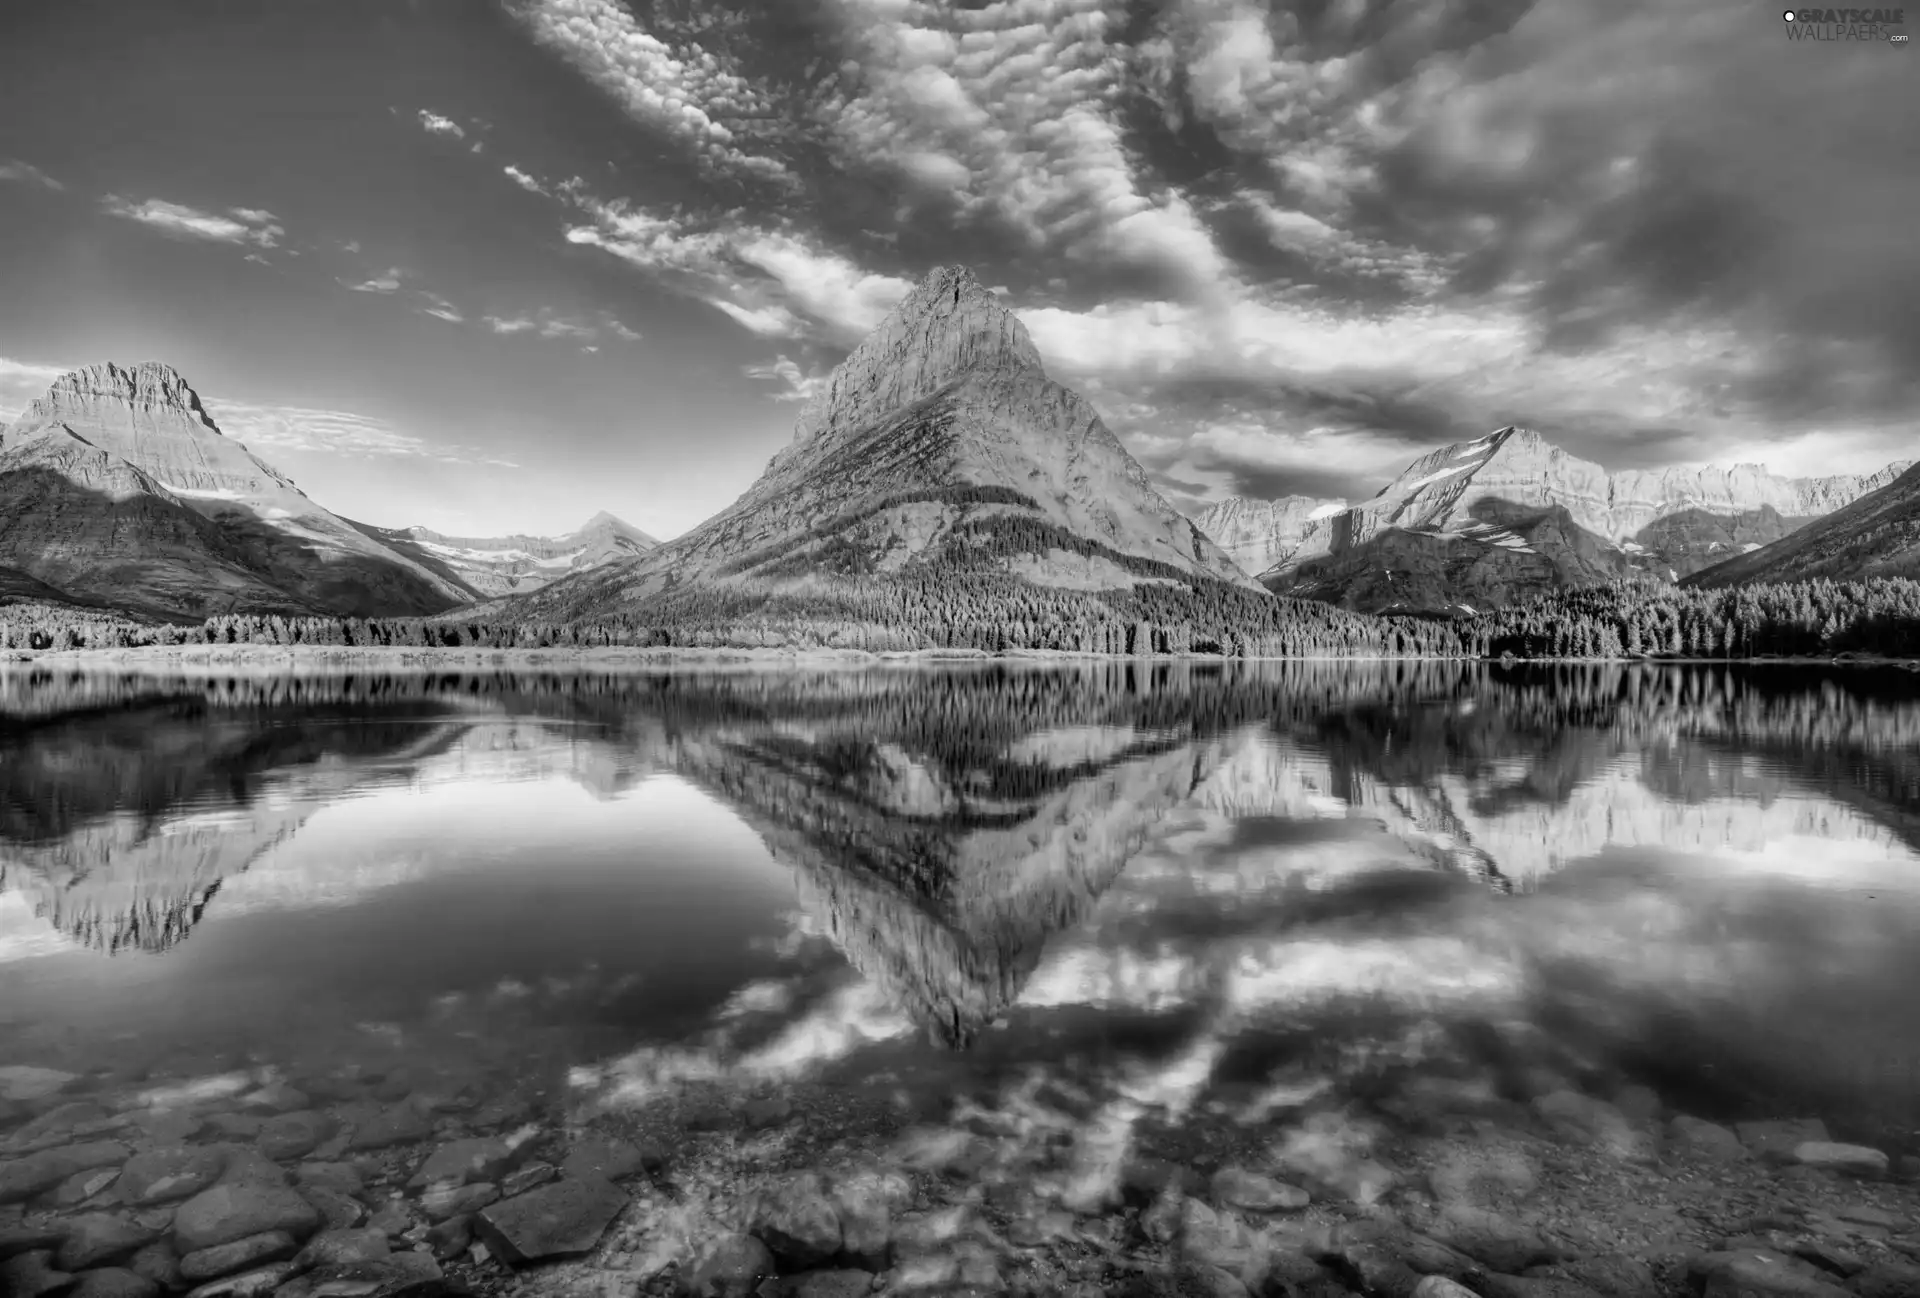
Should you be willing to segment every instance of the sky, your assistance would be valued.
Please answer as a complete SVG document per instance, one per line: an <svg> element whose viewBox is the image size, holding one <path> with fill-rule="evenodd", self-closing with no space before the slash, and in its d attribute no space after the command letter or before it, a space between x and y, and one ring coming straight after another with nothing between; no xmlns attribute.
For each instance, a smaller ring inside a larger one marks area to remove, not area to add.
<svg viewBox="0 0 1920 1298"><path fill-rule="evenodd" d="M1739 0L666 0L331 0L325 5L212 6L193 0L6 0L0 17L0 419L14 414L65 370L96 361L165 360L186 375L222 425L338 514L471 535L567 531L604 508L665 539L728 505L789 439L800 403L927 269L964 263L1020 314L1054 377L1084 392L1176 506L1236 495L1361 498L1429 449L1518 422L1610 470L1755 462L1795 475L1872 471L1920 447L1920 55L1887 40L1795 40L1779 9Z"/></svg>

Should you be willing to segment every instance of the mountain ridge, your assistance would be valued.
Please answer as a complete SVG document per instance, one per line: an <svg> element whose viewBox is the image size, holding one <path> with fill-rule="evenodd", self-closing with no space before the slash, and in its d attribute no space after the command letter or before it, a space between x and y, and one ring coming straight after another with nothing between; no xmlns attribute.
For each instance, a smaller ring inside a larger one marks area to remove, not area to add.
<svg viewBox="0 0 1920 1298"><path fill-rule="evenodd" d="M1878 488L1907 467L1899 462L1875 474L1784 479L1750 463L1720 468L1609 472L1548 442L1533 430L1509 426L1467 442L1449 444L1418 458L1372 497L1342 509L1305 510L1302 496L1271 503L1269 531L1235 538L1250 551L1265 549L1279 556L1259 577L1274 592L1321 599L1361 611L1474 611L1552 589L1622 580L1673 581L1727 557L1736 548L1757 549ZM1221 528L1258 512L1223 501L1205 512L1210 523Z"/></svg>
<svg viewBox="0 0 1920 1298"><path fill-rule="evenodd" d="M501 606L499 611L567 620L609 612L633 613L702 599L753 602L834 593L875 599L913 579L960 578L1018 592L1132 590L1144 584L1226 583L1253 592L1258 586L1163 498L1085 399L1049 378L1023 325L963 268L933 269L848 357L802 411L792 439L732 506L650 553L570 578Z"/></svg>
<svg viewBox="0 0 1920 1298"><path fill-rule="evenodd" d="M357 521L354 525L423 565L439 569L468 588L476 601L538 589L564 576L624 557L634 557L659 547L660 541L606 511L600 511L575 531L554 537L520 533L489 537L457 536L421 526L386 528Z"/></svg>
<svg viewBox="0 0 1920 1298"><path fill-rule="evenodd" d="M1712 588L1730 585L1831 578L1920 577L1920 465L1911 466L1883 485L1822 518L1769 545L1690 575L1686 584Z"/></svg>
<svg viewBox="0 0 1920 1298"><path fill-rule="evenodd" d="M458 585L394 552L307 497L291 480L220 431L201 399L176 369L154 361L127 366L107 361L65 374L0 434L0 563L72 596L156 614L199 616L235 611L370 616L428 614L443 611L470 597Z"/></svg>

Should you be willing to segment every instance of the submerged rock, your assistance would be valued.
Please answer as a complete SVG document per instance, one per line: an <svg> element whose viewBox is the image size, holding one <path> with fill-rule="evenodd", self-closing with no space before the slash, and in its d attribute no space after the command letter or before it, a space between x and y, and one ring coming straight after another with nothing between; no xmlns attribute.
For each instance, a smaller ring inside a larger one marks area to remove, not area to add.
<svg viewBox="0 0 1920 1298"><path fill-rule="evenodd" d="M475 1182L494 1181L516 1161L514 1146L496 1136L457 1140L440 1146L425 1160L408 1184L415 1189L437 1186L456 1187Z"/></svg>
<svg viewBox="0 0 1920 1298"><path fill-rule="evenodd" d="M210 1115L207 1119L207 1124L217 1135L230 1140L251 1140L258 1136L266 1121L262 1115L247 1113L221 1113Z"/></svg>
<svg viewBox="0 0 1920 1298"><path fill-rule="evenodd" d="M64 1271L79 1271L127 1258L141 1247L155 1239L158 1233L121 1214L93 1213L73 1218L68 1221L68 1233L58 1252L57 1265Z"/></svg>
<svg viewBox="0 0 1920 1298"><path fill-rule="evenodd" d="M1687 1115L1676 1115L1668 1125L1668 1135L1674 1145L1697 1156L1715 1161L1738 1161L1750 1157L1749 1149L1732 1130L1708 1121Z"/></svg>
<svg viewBox="0 0 1920 1298"><path fill-rule="evenodd" d="M114 1121L115 1115L102 1105L91 1101L74 1101L49 1109L17 1129L11 1137L12 1144L23 1145L71 1134L78 1129L90 1127L97 1123Z"/></svg>
<svg viewBox="0 0 1920 1298"><path fill-rule="evenodd" d="M272 1293L294 1274L292 1263L280 1262L257 1269L210 1281L190 1291L186 1298L261 1298Z"/></svg>
<svg viewBox="0 0 1920 1298"><path fill-rule="evenodd" d="M1847 1298L1849 1291L1828 1279L1812 1264L1762 1248L1699 1254L1689 1261L1689 1276L1705 1298Z"/></svg>
<svg viewBox="0 0 1920 1298"><path fill-rule="evenodd" d="M375 1260L390 1255L391 1249L385 1233L376 1229L326 1230L313 1237L294 1259L296 1267L303 1271L321 1266L338 1265Z"/></svg>
<svg viewBox="0 0 1920 1298"><path fill-rule="evenodd" d="M518 1197L490 1205L477 1215L474 1227L495 1255L516 1266L547 1258L575 1256L589 1252L628 1201L628 1195L603 1177L589 1176L564 1178Z"/></svg>
<svg viewBox="0 0 1920 1298"><path fill-rule="evenodd" d="M409 1252L360 1262L318 1267L281 1292L278 1298L403 1298L410 1295L427 1295L442 1291L446 1282L438 1264L425 1253Z"/></svg>
<svg viewBox="0 0 1920 1298"><path fill-rule="evenodd" d="M665 1162L659 1152L615 1137L591 1135L573 1144L560 1168L561 1176L572 1178L597 1176L610 1181L620 1181L647 1171L655 1170Z"/></svg>
<svg viewBox="0 0 1920 1298"><path fill-rule="evenodd" d="M264 1156L276 1162L299 1158L315 1150L334 1133L334 1122L324 1114L309 1110L280 1114L264 1122L258 1130L256 1146Z"/></svg>
<svg viewBox="0 0 1920 1298"><path fill-rule="evenodd" d="M22 1253L0 1262L0 1293L10 1298L49 1298L70 1288L75 1279L70 1273L54 1268L52 1254L44 1249Z"/></svg>
<svg viewBox="0 0 1920 1298"><path fill-rule="evenodd" d="M126 1263L126 1267L169 1291L186 1288L186 1281L180 1270L180 1256L170 1241L158 1240L139 1249Z"/></svg>
<svg viewBox="0 0 1920 1298"><path fill-rule="evenodd" d="M1454 1249L1485 1264L1494 1271L1517 1274L1533 1266L1557 1260L1557 1251L1546 1244L1531 1228L1499 1212L1456 1204L1447 1206L1430 1232L1432 1236Z"/></svg>
<svg viewBox="0 0 1920 1298"><path fill-rule="evenodd" d="M1907 1262L1893 1261L1881 1261L1855 1275L1850 1286L1860 1298L1911 1298L1920 1292L1920 1267Z"/></svg>
<svg viewBox="0 0 1920 1298"><path fill-rule="evenodd" d="M75 1173L54 1189L47 1198L54 1208L69 1208L79 1206L103 1191L117 1180L120 1174L116 1169L105 1168Z"/></svg>
<svg viewBox="0 0 1920 1298"><path fill-rule="evenodd" d="M489 1182L461 1186L436 1186L421 1196L421 1208L430 1220L439 1221L476 1212L500 1199L499 1188Z"/></svg>
<svg viewBox="0 0 1920 1298"><path fill-rule="evenodd" d="M364 1182L360 1173L352 1164L341 1162L311 1162L301 1164L295 1171L295 1180L302 1189L323 1188L347 1195L358 1196L364 1193Z"/></svg>
<svg viewBox="0 0 1920 1298"><path fill-rule="evenodd" d="M1480 1298L1473 1291L1458 1283L1443 1276L1430 1275L1421 1279L1412 1291L1411 1298Z"/></svg>
<svg viewBox="0 0 1920 1298"><path fill-rule="evenodd" d="M1825 1142L1830 1139L1823 1120L1812 1118L1737 1123L1735 1130L1743 1145L1755 1156L1771 1161L1791 1162L1794 1148L1806 1142Z"/></svg>
<svg viewBox="0 0 1920 1298"><path fill-rule="evenodd" d="M396 1145L416 1143L432 1136L433 1128L430 1117L419 1108L403 1103L375 1113L356 1123L347 1139L347 1149L351 1151L365 1151L389 1148Z"/></svg>
<svg viewBox="0 0 1920 1298"><path fill-rule="evenodd" d="M65 1145L39 1151L10 1161L0 1162L0 1204L21 1202L53 1189L76 1173L103 1167L117 1167L128 1161L132 1153L128 1147L117 1142L101 1141Z"/></svg>
<svg viewBox="0 0 1920 1298"><path fill-rule="evenodd" d="M712 1242L682 1278L681 1287L687 1298L750 1298L764 1281L771 1279L776 1275L775 1259L764 1243L748 1234L728 1234Z"/></svg>
<svg viewBox="0 0 1920 1298"><path fill-rule="evenodd" d="M444 1262L465 1253L472 1241L473 1223L472 1215L459 1215L437 1223L426 1232L425 1241L436 1259Z"/></svg>
<svg viewBox="0 0 1920 1298"><path fill-rule="evenodd" d="M1238 1167L1227 1167L1216 1173L1210 1181L1210 1192L1215 1201L1225 1206L1255 1213L1267 1213L1301 1209L1308 1205L1311 1197L1305 1190Z"/></svg>
<svg viewBox="0 0 1920 1298"><path fill-rule="evenodd" d="M0 1225L0 1261L23 1253L42 1250L56 1250L64 1240L68 1231L67 1224L60 1222L49 1222L38 1224Z"/></svg>
<svg viewBox="0 0 1920 1298"><path fill-rule="evenodd" d="M798 1270L819 1266L841 1252L843 1233L839 1212L821 1177L811 1172L783 1178L761 1189L748 1213L748 1232L763 1242L786 1268Z"/></svg>
<svg viewBox="0 0 1920 1298"><path fill-rule="evenodd" d="M1812 1167L1872 1179L1883 1179L1889 1171L1890 1160L1884 1152L1870 1147L1826 1141L1806 1141L1795 1146L1792 1151L1792 1161L1802 1166Z"/></svg>
<svg viewBox="0 0 1920 1298"><path fill-rule="evenodd" d="M284 1231L298 1240L314 1234L322 1223L320 1211L290 1187L265 1183L239 1184L220 1183L185 1202L174 1216L174 1234L177 1245L185 1254L273 1231Z"/></svg>
<svg viewBox="0 0 1920 1298"><path fill-rule="evenodd" d="M552 1181L558 1176L558 1169L546 1162L536 1162L509 1173L500 1180L501 1197L512 1198Z"/></svg>
<svg viewBox="0 0 1920 1298"><path fill-rule="evenodd" d="M321 1186L308 1186L300 1189L300 1194L320 1212L323 1230L343 1230L359 1226L368 1219L367 1207L352 1196Z"/></svg>
<svg viewBox="0 0 1920 1298"><path fill-rule="evenodd" d="M69 1298L159 1298L161 1286L152 1279L129 1269L114 1267L89 1270L79 1275L73 1289L69 1291Z"/></svg>
<svg viewBox="0 0 1920 1298"><path fill-rule="evenodd" d="M838 1216L841 1229L841 1256L855 1266L878 1272L886 1270L890 1257L892 1215L911 1201L911 1183L901 1173L868 1170L836 1178L831 1186L830 1195Z"/></svg>
<svg viewBox="0 0 1920 1298"><path fill-rule="evenodd" d="M119 1191L122 1201L131 1206L142 1206L187 1198L213 1185L222 1174L226 1160L218 1150L206 1148L172 1147L145 1151L130 1158L121 1172Z"/></svg>
<svg viewBox="0 0 1920 1298"><path fill-rule="evenodd" d="M300 1248L294 1238L284 1231L276 1230L253 1235L228 1243L187 1253L181 1258L180 1269L183 1276L190 1281L205 1281L292 1257Z"/></svg>
<svg viewBox="0 0 1920 1298"><path fill-rule="evenodd" d="M873 1289L874 1275L868 1271L853 1269L815 1271L779 1278L755 1291L759 1298L865 1298Z"/></svg>

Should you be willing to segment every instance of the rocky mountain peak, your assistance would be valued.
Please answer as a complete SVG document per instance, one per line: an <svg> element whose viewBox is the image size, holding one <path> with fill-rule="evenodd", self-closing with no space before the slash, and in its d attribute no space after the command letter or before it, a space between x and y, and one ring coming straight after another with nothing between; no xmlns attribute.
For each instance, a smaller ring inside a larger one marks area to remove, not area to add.
<svg viewBox="0 0 1920 1298"><path fill-rule="evenodd" d="M940 267L930 271L834 373L827 385L808 402L797 423L794 444L853 428L926 397L968 372L1018 372L1041 369L1040 357L1023 325L964 267Z"/></svg>
<svg viewBox="0 0 1920 1298"><path fill-rule="evenodd" d="M219 433L198 395L178 371L162 362L144 361L129 366L105 361L70 372L55 381L46 395L29 406L27 417L58 419L66 415L88 416L108 407L122 407L147 415L168 415L183 418L208 432Z"/></svg>

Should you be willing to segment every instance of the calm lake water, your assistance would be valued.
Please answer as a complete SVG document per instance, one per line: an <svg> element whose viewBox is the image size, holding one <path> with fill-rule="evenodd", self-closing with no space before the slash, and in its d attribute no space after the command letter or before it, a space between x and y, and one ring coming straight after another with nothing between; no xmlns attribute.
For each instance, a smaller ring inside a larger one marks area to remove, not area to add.
<svg viewBox="0 0 1920 1298"><path fill-rule="evenodd" d="M1819 1113L1836 1132L1910 1150L1920 1043L1920 672L1812 669L1309 664L900 667L802 671L248 677L9 671L0 685L0 1060L158 1083L268 1066L290 1078L422 1068L453 1086L538 1083L571 1105L634 1106L691 1085L742 1093L796 1085L904 1096L918 1088L1008 1107L1056 1086L1085 1097L1107 1125L1328 1109L1391 1125L1432 1088L1521 1098L1559 1080L1605 1096L1633 1083L1708 1117Z"/></svg>

